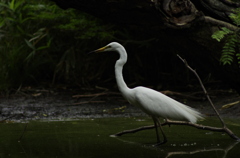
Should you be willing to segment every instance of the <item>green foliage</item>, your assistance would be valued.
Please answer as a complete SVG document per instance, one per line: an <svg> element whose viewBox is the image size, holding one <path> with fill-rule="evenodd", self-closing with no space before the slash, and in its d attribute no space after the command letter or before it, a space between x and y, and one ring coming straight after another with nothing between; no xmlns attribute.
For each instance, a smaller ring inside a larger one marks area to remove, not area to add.
<svg viewBox="0 0 240 158"><path fill-rule="evenodd" d="M229 64L230 66L232 62L233 64L234 59L234 55L235 55L236 51L236 47L238 42L237 39L236 34L231 34L233 35L227 35L229 36L225 38L227 38L224 47L223 45L222 54L220 60L220 62L224 63L222 64L224 65ZM237 56L239 53L236 54ZM240 59L239 62L240 64Z"/></svg>
<svg viewBox="0 0 240 158"><path fill-rule="evenodd" d="M221 30L220 30L216 32L212 35L212 38L217 40L219 42L227 35L231 34L234 32L230 30L225 27L222 27Z"/></svg>
<svg viewBox="0 0 240 158"><path fill-rule="evenodd" d="M229 16L236 25L239 26L240 24L240 8L238 8L233 11L236 13L231 13Z"/></svg>
<svg viewBox="0 0 240 158"><path fill-rule="evenodd" d="M240 40L239 35L240 35L239 31L233 31L225 27L222 27L221 30L215 32L212 36L212 38L217 40L219 42L225 39L225 43L222 50L222 56L221 54L220 62L224 64L222 65L230 65L234 62L234 58L236 58L238 62L239 65L240 63L240 53L239 48ZM235 10L235 13L231 13L229 17L231 18L234 23L238 26L240 25L240 8L239 8Z"/></svg>
<svg viewBox="0 0 240 158"><path fill-rule="evenodd" d="M111 26L102 25L101 22L90 16L72 9L64 10L61 9L53 3L47 0L0 0L0 90L7 89L20 86L22 84L38 83L39 81L50 80L54 80L63 78L70 81L85 68L86 70L86 65L84 65L82 52L86 52L88 47L95 48L94 43L100 40L103 42L111 39L114 33L111 29Z"/></svg>

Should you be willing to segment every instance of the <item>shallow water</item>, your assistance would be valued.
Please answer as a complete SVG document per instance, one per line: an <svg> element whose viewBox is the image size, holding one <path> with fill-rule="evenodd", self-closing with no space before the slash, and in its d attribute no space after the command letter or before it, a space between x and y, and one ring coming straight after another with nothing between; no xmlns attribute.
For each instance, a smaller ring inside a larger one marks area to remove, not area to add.
<svg viewBox="0 0 240 158"><path fill-rule="evenodd" d="M0 145L0 158L10 157L25 158L50 158L95 157L146 157L157 157L164 158L168 157L175 158L182 157L186 158L188 157L201 158L205 157L218 158L224 157L229 158L239 157L240 153L240 143L233 140L227 135L223 133L199 130L192 127L182 126L176 126L172 125L171 127L165 126L163 128L168 139L167 144L157 147L152 147L151 144L155 144L156 140L155 130L148 130L137 132L138 133L124 135L120 137L110 137L110 135L125 130L152 124L152 120L147 117L130 117L128 118L110 118L88 119L84 119L64 121L50 121L46 120L40 121L34 121L27 123L15 123L13 122L0 124L0 132L1 136ZM226 122L229 128L240 137L240 120L233 120L227 119ZM219 121L216 119L207 119L200 124L219 126Z"/></svg>

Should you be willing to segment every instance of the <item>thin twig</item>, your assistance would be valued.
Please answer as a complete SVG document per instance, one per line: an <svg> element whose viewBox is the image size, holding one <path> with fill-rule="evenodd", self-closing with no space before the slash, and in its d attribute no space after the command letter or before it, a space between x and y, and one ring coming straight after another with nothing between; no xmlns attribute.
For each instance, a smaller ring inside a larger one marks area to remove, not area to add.
<svg viewBox="0 0 240 158"><path fill-rule="evenodd" d="M217 115L223 126L224 129L226 126L226 125L223 120L220 116L220 115L216 109L206 90L199 76L196 71L191 68L188 64L187 61L178 55L177 55L184 63L187 68L193 72L199 81L202 88L204 92L204 93L206 96L212 107Z"/></svg>
<svg viewBox="0 0 240 158"><path fill-rule="evenodd" d="M23 131L21 136L20 137L18 141L21 141L27 129L28 125L28 123L26 123Z"/></svg>
<svg viewBox="0 0 240 158"><path fill-rule="evenodd" d="M84 104L88 104L101 103L105 103L105 101L83 101L81 102L71 104L74 105L79 105Z"/></svg>
<svg viewBox="0 0 240 158"><path fill-rule="evenodd" d="M13 115L6 118L0 121L0 123L5 122L7 120L12 118L16 116L16 114L13 114Z"/></svg>
<svg viewBox="0 0 240 158"><path fill-rule="evenodd" d="M235 105L240 103L240 101L236 101L236 102L226 104L221 107L221 109L224 109L229 108Z"/></svg>
<svg viewBox="0 0 240 158"><path fill-rule="evenodd" d="M120 93L114 92L102 92L100 93L91 94L79 95L74 95L71 97L76 98L92 97L96 97L104 95L122 95Z"/></svg>

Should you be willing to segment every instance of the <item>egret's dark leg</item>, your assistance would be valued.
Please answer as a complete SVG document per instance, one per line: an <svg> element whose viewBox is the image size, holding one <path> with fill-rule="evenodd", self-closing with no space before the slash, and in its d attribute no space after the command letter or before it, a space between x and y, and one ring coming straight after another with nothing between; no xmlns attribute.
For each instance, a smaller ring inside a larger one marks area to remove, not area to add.
<svg viewBox="0 0 240 158"><path fill-rule="evenodd" d="M153 116L153 119L155 127L157 138L157 143L160 143L160 139L158 131L158 124L155 118Z"/></svg>
<svg viewBox="0 0 240 158"><path fill-rule="evenodd" d="M159 141L159 137L157 133L158 144L157 142L156 146L163 144L165 144L167 141L167 139L165 135L161 126L161 124L158 118L153 117L154 123L155 123L155 127L157 127L158 124L159 126L159 127L163 136L163 138L164 138L162 142ZM157 129L156 130L157 132Z"/></svg>
<svg viewBox="0 0 240 158"><path fill-rule="evenodd" d="M170 119L165 118L165 122L166 124L169 120ZM170 124L167 125L170 127Z"/></svg>

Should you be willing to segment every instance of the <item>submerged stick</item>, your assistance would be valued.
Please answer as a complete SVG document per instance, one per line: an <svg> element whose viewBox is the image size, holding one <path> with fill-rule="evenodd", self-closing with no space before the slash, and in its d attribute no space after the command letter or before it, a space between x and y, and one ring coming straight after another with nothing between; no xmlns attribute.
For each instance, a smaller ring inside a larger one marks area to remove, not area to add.
<svg viewBox="0 0 240 158"><path fill-rule="evenodd" d="M240 138L235 135L231 130L227 128L223 128L207 126L202 125L198 124L190 123L192 122L178 121L166 120L165 122L161 124L161 126L172 125L183 125L195 127L195 128L203 130L208 130L218 132L224 132L228 134L231 138L235 140L240 141ZM129 130L125 130L121 132L117 133L113 135L110 135L114 137L125 135L123 134L135 133L139 131L151 129L155 128L155 126L153 125L148 125L150 126L145 126L134 129Z"/></svg>

